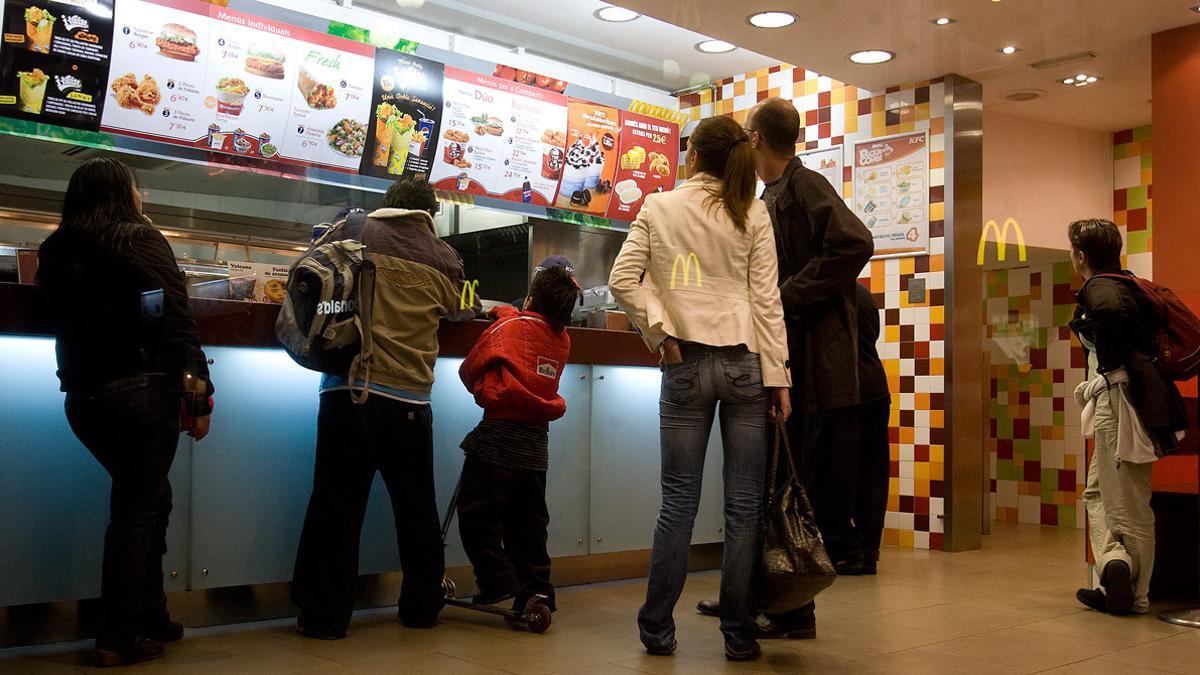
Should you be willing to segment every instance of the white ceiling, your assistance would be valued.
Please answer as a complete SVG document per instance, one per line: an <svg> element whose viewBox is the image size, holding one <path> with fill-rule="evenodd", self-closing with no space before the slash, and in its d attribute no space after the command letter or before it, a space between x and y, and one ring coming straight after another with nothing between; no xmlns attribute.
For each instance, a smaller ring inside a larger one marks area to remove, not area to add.
<svg viewBox="0 0 1200 675"><path fill-rule="evenodd" d="M723 55L703 54L694 49L695 43L706 38L689 30L647 17L624 23L603 22L592 16L595 11L610 4L596 0L398 0L354 0L355 6L376 9L417 23L512 48L524 47L528 52L667 91L685 88L695 81L705 82L775 64L779 60L742 49Z"/></svg>
<svg viewBox="0 0 1200 675"><path fill-rule="evenodd" d="M1191 10L1195 0L872 0L614 0L621 5L689 29L749 47L776 60L797 65L870 90L957 72L984 84L985 109L1092 129L1115 130L1150 122L1150 34L1199 21L1200 16ZM786 29L762 30L746 23L753 12L783 9L797 13L801 20ZM1084 64L1035 71L1028 65L1039 60L1091 50L1100 56ZM890 63L876 66L852 65L847 54L866 48L892 50L898 57ZM1073 89L1058 82L1078 72L1088 72L1105 78L1097 85ZM1016 104L1003 98L1011 91L1030 88L1045 90L1045 97ZM945 14L958 22L941 28L929 21ZM1022 48L1014 56L1004 56L996 50L1010 43ZM556 26L553 14L545 20Z"/></svg>

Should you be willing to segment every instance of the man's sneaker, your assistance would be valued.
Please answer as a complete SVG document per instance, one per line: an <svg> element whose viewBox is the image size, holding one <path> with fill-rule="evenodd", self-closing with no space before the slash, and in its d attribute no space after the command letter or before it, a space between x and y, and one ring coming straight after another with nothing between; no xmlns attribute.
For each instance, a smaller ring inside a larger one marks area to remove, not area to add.
<svg viewBox="0 0 1200 675"><path fill-rule="evenodd" d="M677 649L677 641L673 639L668 644L652 646L646 645L646 653L653 656L670 656L674 654Z"/></svg>
<svg viewBox="0 0 1200 675"><path fill-rule="evenodd" d="M765 616L761 616L757 622L759 639L778 639L811 640L816 638L816 620L815 615L810 615L797 624L786 624L775 621Z"/></svg>
<svg viewBox="0 0 1200 675"><path fill-rule="evenodd" d="M144 662L161 657L165 652L164 646L160 643L151 639L139 638L130 651L118 651L101 648L94 649L95 666L102 668L113 667Z"/></svg>
<svg viewBox="0 0 1200 675"><path fill-rule="evenodd" d="M1082 588L1077 590L1076 597L1079 602L1090 609L1101 612L1106 612L1106 598L1104 592L1099 589L1094 589Z"/></svg>
<svg viewBox="0 0 1200 675"><path fill-rule="evenodd" d="M1101 578L1101 584L1105 587L1106 603L1106 612L1115 615L1123 615L1132 612L1134 601L1131 570L1128 564L1120 560L1112 560L1105 566Z"/></svg>
<svg viewBox="0 0 1200 675"><path fill-rule="evenodd" d="M846 560L835 563L835 569L838 576L859 576L864 574L865 562L860 559L855 560Z"/></svg>
<svg viewBox="0 0 1200 675"><path fill-rule="evenodd" d="M167 621L151 626L144 626L141 632L147 637L157 642L165 644L179 641L184 637L184 627L181 623L168 620Z"/></svg>
<svg viewBox="0 0 1200 675"><path fill-rule="evenodd" d="M750 661L758 658L761 653L761 648L757 641L753 641L746 646L735 646L726 641L725 646L725 655L727 660L738 662Z"/></svg>
<svg viewBox="0 0 1200 675"><path fill-rule="evenodd" d="M302 635L308 638L316 640L339 640L346 638L346 633L332 631L313 625L306 621L304 617L298 617L296 624L296 630Z"/></svg>
<svg viewBox="0 0 1200 675"><path fill-rule="evenodd" d="M878 562L874 560L864 560L861 575L873 576L877 575L878 569Z"/></svg>
<svg viewBox="0 0 1200 675"><path fill-rule="evenodd" d="M472 604L476 605L485 606L493 605L516 598L516 593L509 592L509 593L494 594L480 593L472 597Z"/></svg>
<svg viewBox="0 0 1200 675"><path fill-rule="evenodd" d="M711 600L700 600L697 605L697 611L703 615L713 617L720 617L720 610L719 601Z"/></svg>

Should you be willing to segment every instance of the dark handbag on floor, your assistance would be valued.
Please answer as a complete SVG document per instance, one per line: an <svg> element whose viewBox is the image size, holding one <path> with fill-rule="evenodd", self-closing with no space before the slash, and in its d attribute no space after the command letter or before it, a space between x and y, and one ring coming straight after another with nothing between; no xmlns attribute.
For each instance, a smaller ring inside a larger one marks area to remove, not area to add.
<svg viewBox="0 0 1200 675"><path fill-rule="evenodd" d="M837 576L834 566L824 547L807 494L799 480L782 421L776 427L767 485L768 500L765 508L760 575L759 598L761 609L768 614L780 614L801 608L832 584ZM776 485L781 451L791 472L782 484Z"/></svg>

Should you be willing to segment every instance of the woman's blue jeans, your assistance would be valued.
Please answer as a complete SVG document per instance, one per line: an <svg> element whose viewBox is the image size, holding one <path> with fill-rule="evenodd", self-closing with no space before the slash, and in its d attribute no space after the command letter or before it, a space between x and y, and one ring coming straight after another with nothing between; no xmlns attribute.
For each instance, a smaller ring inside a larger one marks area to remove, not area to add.
<svg viewBox="0 0 1200 675"><path fill-rule="evenodd" d="M715 414L720 414L724 459L725 540L720 593L721 629L728 644L740 648L754 642L756 612L752 589L758 552L769 435L768 413L769 399L763 384L759 356L742 348L718 348L687 344L683 346L684 362L667 366L663 375L660 405L660 437L662 460L662 504L655 531L647 596L638 616L641 639L647 648L665 647L674 641L675 627L672 613L686 581L693 527L699 505L706 450Z"/></svg>

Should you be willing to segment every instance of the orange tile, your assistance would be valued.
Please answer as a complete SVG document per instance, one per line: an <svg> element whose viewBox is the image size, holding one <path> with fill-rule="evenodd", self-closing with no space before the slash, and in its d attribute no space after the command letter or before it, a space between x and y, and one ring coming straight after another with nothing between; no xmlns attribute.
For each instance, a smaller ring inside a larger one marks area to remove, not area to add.
<svg viewBox="0 0 1200 675"><path fill-rule="evenodd" d="M930 254L930 272L943 272L945 269L945 261L944 254Z"/></svg>
<svg viewBox="0 0 1200 675"><path fill-rule="evenodd" d="M915 497L930 497L930 483L928 479L922 479L918 477L915 481ZM922 466L918 462L917 467Z"/></svg>
<svg viewBox="0 0 1200 675"><path fill-rule="evenodd" d="M935 117L930 119L930 133L935 135L940 134L944 134L944 117Z"/></svg>
<svg viewBox="0 0 1200 675"><path fill-rule="evenodd" d="M926 496L920 494L919 490L920 490L919 486L922 481L924 481L927 489L931 475L931 465L927 462L914 462L914 476L918 485L918 496Z"/></svg>
<svg viewBox="0 0 1200 675"><path fill-rule="evenodd" d="M938 358L936 359L930 359L930 376L941 376L945 374L944 359Z"/></svg>
<svg viewBox="0 0 1200 675"><path fill-rule="evenodd" d="M930 167L933 169L944 168L944 151L939 151L935 152L930 152Z"/></svg>
<svg viewBox="0 0 1200 675"><path fill-rule="evenodd" d="M901 548L905 548L910 549L915 548L915 541L914 532L906 530L898 532L900 539L898 545Z"/></svg>
<svg viewBox="0 0 1200 675"><path fill-rule="evenodd" d="M931 395L927 393L917 393L915 396L915 409L922 411L930 410L931 406Z"/></svg>
<svg viewBox="0 0 1200 675"><path fill-rule="evenodd" d="M883 540L883 544L890 546L901 546L900 535L900 531L891 528L887 528L884 533Z"/></svg>
<svg viewBox="0 0 1200 675"><path fill-rule="evenodd" d="M942 410L930 410L930 424L931 428L936 428L941 429L945 428L945 412Z"/></svg>
<svg viewBox="0 0 1200 675"><path fill-rule="evenodd" d="M929 465L929 476L930 480L936 480L940 481L945 480L944 471L944 462L931 462Z"/></svg>
<svg viewBox="0 0 1200 675"><path fill-rule="evenodd" d="M930 445L930 463L944 463L945 450L943 445Z"/></svg>
<svg viewBox="0 0 1200 675"><path fill-rule="evenodd" d="M899 428L899 437L900 443L907 445L915 444L915 429L911 427L905 426Z"/></svg>

